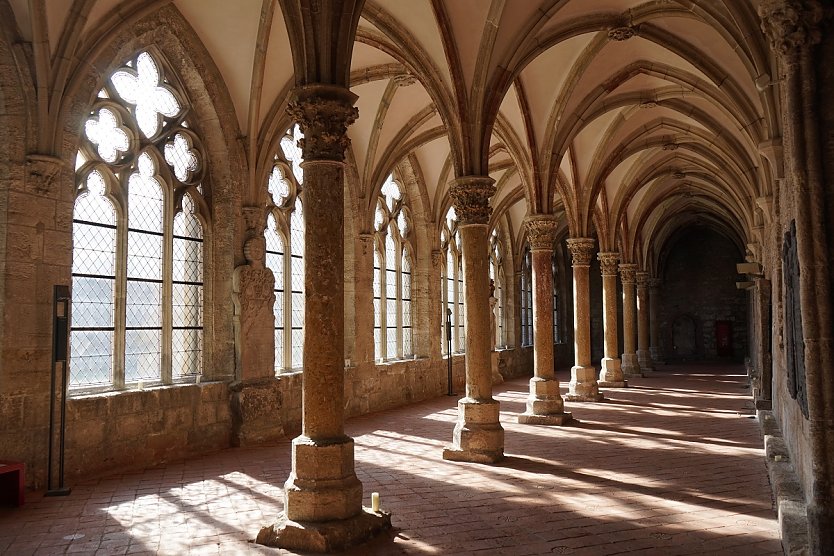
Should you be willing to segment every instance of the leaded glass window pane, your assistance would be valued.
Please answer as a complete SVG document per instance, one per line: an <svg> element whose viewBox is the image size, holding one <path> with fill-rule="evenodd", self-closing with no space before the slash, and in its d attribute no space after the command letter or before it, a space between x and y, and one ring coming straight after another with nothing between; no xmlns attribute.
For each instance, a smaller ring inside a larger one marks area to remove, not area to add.
<svg viewBox="0 0 834 556"><path fill-rule="evenodd" d="M295 208L290 217L291 271L291 362L292 368L301 368L303 364L304 320L304 262L303 258L304 252L304 224L302 202L296 198Z"/></svg>
<svg viewBox="0 0 834 556"><path fill-rule="evenodd" d="M202 227L195 215L194 201L187 193L182 199L182 211L175 217L173 227L172 314L172 376L176 378L200 374L202 369L201 346L202 342L203 272L203 252Z"/></svg>
<svg viewBox="0 0 834 556"><path fill-rule="evenodd" d="M413 354L412 339L411 293L411 265L410 260L404 250L402 260L402 272L401 289L402 311L403 347L403 355L407 357Z"/></svg>
<svg viewBox="0 0 834 556"><path fill-rule="evenodd" d="M275 334L275 344L274 365L276 374L285 368L284 349L285 319L284 315L285 291L285 274L284 270L285 260L284 240L277 228L277 224L274 214L269 214L267 222L267 227L264 234L266 246L266 266L273 272L275 301L273 306Z"/></svg>

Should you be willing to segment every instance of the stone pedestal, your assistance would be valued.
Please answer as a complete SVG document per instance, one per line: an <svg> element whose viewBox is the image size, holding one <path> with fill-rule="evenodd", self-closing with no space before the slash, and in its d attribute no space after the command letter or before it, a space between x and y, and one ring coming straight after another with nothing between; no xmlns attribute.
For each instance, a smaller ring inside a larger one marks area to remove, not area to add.
<svg viewBox="0 0 834 556"><path fill-rule="evenodd" d="M499 403L492 398L492 350L493 340L490 335L488 232L488 223L491 210L489 199L495 192L494 179L484 176L470 176L455 180L450 191L458 218L463 257L466 334L465 340L466 396L459 401L458 421L453 432L452 446L443 452L443 459L483 463L494 463L503 458L504 432L499 420Z"/></svg>
<svg viewBox="0 0 834 556"><path fill-rule="evenodd" d="M594 252L595 240L588 238L572 238L566 241L572 255L573 277L575 360L575 364L571 370L571 380L569 384L569 392L565 399L571 401L601 401L604 397L599 391L595 368L591 365L590 326L589 273L590 262Z"/></svg>
<svg viewBox="0 0 834 556"><path fill-rule="evenodd" d="M564 413L564 403L560 393L560 386L555 374L553 323L553 291L552 256L557 229L557 222L553 215L536 215L528 218L525 222L528 240L532 251L532 259L534 350L534 376L530 382L530 393L527 401L525 413L518 416L518 423L546 425L561 425L571 421L571 413Z"/></svg>
<svg viewBox="0 0 834 556"><path fill-rule="evenodd" d="M653 365L651 355L649 351L650 333L650 315L648 285L649 275L647 272L636 272L637 288L638 331L638 346L637 353L639 366L642 372L653 371Z"/></svg>
<svg viewBox="0 0 834 556"><path fill-rule="evenodd" d="M373 512L367 508L363 508L362 512L353 517L335 522L301 523L289 519L282 512L275 524L262 528L254 542L262 545L309 552L325 553L338 552L369 540L381 532L391 528L391 515L386 512Z"/></svg>
<svg viewBox="0 0 834 556"><path fill-rule="evenodd" d="M624 263L619 265L623 290L623 332L624 342L621 366L624 378L642 376L636 353L636 292L635 288L637 265L630 263Z"/></svg>
<svg viewBox="0 0 834 556"><path fill-rule="evenodd" d="M604 356L601 362L601 370L599 380L599 387L618 388L627 387L618 353L617 307L616 294L617 265L620 254L613 252L608 253L599 253L598 258L601 264L601 270L603 286L604 348Z"/></svg>
<svg viewBox="0 0 834 556"><path fill-rule="evenodd" d="M572 421L572 414L564 411L564 403L560 393L560 385L558 380L538 377L532 377L530 381L530 395L527 400L526 411L518 416L518 422L525 424L548 425L562 425Z"/></svg>
<svg viewBox="0 0 834 556"><path fill-rule="evenodd" d="M448 460L481 463L494 463L503 459L504 431L499 422L499 403L494 400L477 400L469 398L464 398L458 401L459 417L453 432L453 440L452 447L443 450L443 459Z"/></svg>

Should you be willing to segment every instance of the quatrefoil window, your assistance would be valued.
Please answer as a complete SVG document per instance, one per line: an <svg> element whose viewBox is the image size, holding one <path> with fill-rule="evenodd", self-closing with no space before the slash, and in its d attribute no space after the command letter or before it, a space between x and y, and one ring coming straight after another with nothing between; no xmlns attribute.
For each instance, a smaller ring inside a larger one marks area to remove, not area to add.
<svg viewBox="0 0 834 556"><path fill-rule="evenodd" d="M182 110L180 104L169 88L160 81L161 77L158 67L151 56L144 51L137 58L135 69L128 67L120 69L113 74L111 80L117 92L123 100L135 106L135 115L138 126L144 135L149 138L153 137L160 131L163 116L171 118L176 117Z"/></svg>
<svg viewBox="0 0 834 556"><path fill-rule="evenodd" d="M193 174L199 170L199 161L196 150L192 148L191 142L183 133L177 133L172 141L166 144L164 150L165 161L173 168L175 176L182 182L188 182Z"/></svg>
<svg viewBox="0 0 834 556"><path fill-rule="evenodd" d="M107 108L101 108L98 113L98 119L90 118L85 125L85 132L90 141L96 146L99 156L108 163L115 163L121 154L127 152L130 147L129 137L117 115Z"/></svg>

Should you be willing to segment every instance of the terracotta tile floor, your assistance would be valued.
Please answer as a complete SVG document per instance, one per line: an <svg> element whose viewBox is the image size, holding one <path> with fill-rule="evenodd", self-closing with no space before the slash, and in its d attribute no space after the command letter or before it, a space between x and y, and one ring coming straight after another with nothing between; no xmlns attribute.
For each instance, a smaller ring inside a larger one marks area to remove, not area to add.
<svg viewBox="0 0 834 556"><path fill-rule="evenodd" d="M749 393L739 367L702 366L668 367L656 377L635 379L628 390L608 390L606 403L568 403L579 423L568 427L518 425L515 415L524 410L527 380L511 380L496 389L506 434L506 460L494 466L444 462L440 451L451 438L457 398L444 398L350 420L347 431L356 438L356 469L365 489L366 505L373 490L381 493L382 508L392 512L396 532L351 552L355 554L564 554L587 555L630 554L727 554L733 556L782 553L757 423L749 414ZM19 556L30 554L289 554L249 543L261 526L271 521L281 508L281 486L288 474L290 451L288 442L260 449L233 449L185 462L75 485L69 498L48 498L32 493L22 509L0 509L0 554Z"/></svg>

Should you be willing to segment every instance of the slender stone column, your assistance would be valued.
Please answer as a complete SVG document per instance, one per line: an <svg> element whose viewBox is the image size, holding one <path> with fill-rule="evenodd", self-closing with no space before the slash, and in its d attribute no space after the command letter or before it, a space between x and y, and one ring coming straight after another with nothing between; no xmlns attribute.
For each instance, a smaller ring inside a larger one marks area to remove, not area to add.
<svg viewBox="0 0 834 556"><path fill-rule="evenodd" d="M618 318L616 297L617 291L617 265L620 253L611 252L607 253L598 253L597 257L601 264L603 292L604 344L604 356L601 362L601 369L599 381L600 386L612 388L621 388L627 386L622 369L619 354L617 322Z"/></svg>
<svg viewBox="0 0 834 556"><path fill-rule="evenodd" d="M491 354L488 255L488 223L491 210L489 199L495 192L494 180L486 176L470 176L456 179L453 183L450 191L459 220L463 256L464 290L466 329L465 348L466 396L458 402L458 420L454 429L452 446L443 452L443 458L448 460L487 463L493 463L503 459L504 431L499 422L499 403L492 398Z"/></svg>
<svg viewBox="0 0 834 556"><path fill-rule="evenodd" d="M649 349L649 340L650 336L649 323L649 313L650 315L648 284L649 276L649 272L636 272L637 288L638 331L638 343L637 356L641 372L652 371L653 367Z"/></svg>
<svg viewBox="0 0 834 556"><path fill-rule="evenodd" d="M317 522L346 519L358 515L362 509L362 486L354 471L354 441L344 434L344 208L343 159L348 144L347 127L357 118L357 109L352 106L357 97L345 87L312 85L297 89L287 111L300 125L305 137L299 142L303 156L305 196L304 210L305 226L305 313L302 404L302 434L292 442L292 469L285 486L285 514L289 520L304 522Z"/></svg>
<svg viewBox="0 0 834 556"><path fill-rule="evenodd" d="M571 380L569 384L569 392L565 399L572 401L601 401L604 397L599 391L599 386L596 377L596 371L591 362L590 327L589 270L591 260L595 250L595 240L590 238L572 238L567 240L567 245L572 255L573 279L575 364L571 371Z"/></svg>
<svg viewBox="0 0 834 556"><path fill-rule="evenodd" d="M555 375L554 360L553 315L553 281L552 254L558 223L553 215L537 215L526 218L527 237L531 247L532 262L534 349L534 376L530 381L530 392L525 413L518 416L518 423L549 425L561 425L571 420L571 413L564 413L564 403L560 393L559 382Z"/></svg>
<svg viewBox="0 0 834 556"><path fill-rule="evenodd" d="M649 283L650 325L650 356L652 361L655 365L662 363L662 351L660 345L659 314L660 290L661 280L657 278L650 278Z"/></svg>
<svg viewBox="0 0 834 556"><path fill-rule="evenodd" d="M619 265L623 287L624 349L622 356L622 369L625 377L642 376L636 352L636 335L637 331L636 320L636 297L635 288L637 264L625 263Z"/></svg>

